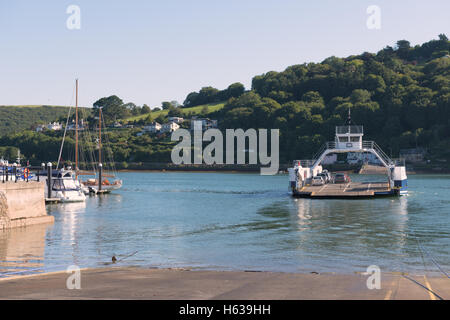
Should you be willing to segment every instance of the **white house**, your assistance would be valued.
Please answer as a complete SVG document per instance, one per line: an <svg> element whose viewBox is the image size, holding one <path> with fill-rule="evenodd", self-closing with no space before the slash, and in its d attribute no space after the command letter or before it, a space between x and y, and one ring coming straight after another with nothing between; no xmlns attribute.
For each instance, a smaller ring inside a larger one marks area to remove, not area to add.
<svg viewBox="0 0 450 320"><path fill-rule="evenodd" d="M35 132L41 132L45 129L55 131L62 130L62 124L58 122L52 122L54 123L49 123L46 125L38 125L35 130L37 131Z"/></svg>
<svg viewBox="0 0 450 320"><path fill-rule="evenodd" d="M50 123L47 125L47 129L52 130L59 131L57 130L62 130L62 124L58 122L52 122L54 123Z"/></svg>
<svg viewBox="0 0 450 320"><path fill-rule="evenodd" d="M153 121L150 125L146 126L143 127L144 131L150 132L151 133L155 133L160 131L162 127L160 123Z"/></svg>
<svg viewBox="0 0 450 320"><path fill-rule="evenodd" d="M183 118L179 117L170 117L168 118L169 122L175 122L177 124L181 124L184 120Z"/></svg>
<svg viewBox="0 0 450 320"><path fill-rule="evenodd" d="M172 132L177 130L181 127L178 124L172 121L167 123L166 123L162 125L161 132L161 133Z"/></svg>

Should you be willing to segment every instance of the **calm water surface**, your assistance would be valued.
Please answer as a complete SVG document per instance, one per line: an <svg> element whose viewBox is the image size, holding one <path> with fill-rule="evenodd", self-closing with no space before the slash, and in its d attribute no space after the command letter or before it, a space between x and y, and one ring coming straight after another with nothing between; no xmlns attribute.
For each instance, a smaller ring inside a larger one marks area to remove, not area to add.
<svg viewBox="0 0 450 320"><path fill-rule="evenodd" d="M327 272L348 273L365 270L369 265L378 265L383 270L416 273L435 273L438 269L431 261L430 256L450 273L450 176L422 175L409 176L410 196L399 198L386 198L367 200L323 200L293 199L287 192L287 175L263 176L255 174L207 173L169 173L131 172L121 174L125 186L115 194L90 198L84 203L53 205L47 207L48 213L55 217L55 225L40 225L0 232L0 276L36 272L63 270L72 265L83 267L100 267L110 264L113 254L119 259L118 265L137 265L153 267L183 267L220 270L256 270L294 272ZM371 176L354 176L354 180L373 180L384 178Z"/></svg>

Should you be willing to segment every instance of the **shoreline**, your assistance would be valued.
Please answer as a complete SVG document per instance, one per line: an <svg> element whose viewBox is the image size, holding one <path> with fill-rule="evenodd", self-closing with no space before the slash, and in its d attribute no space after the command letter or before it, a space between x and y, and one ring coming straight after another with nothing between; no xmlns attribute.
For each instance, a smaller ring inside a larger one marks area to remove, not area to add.
<svg viewBox="0 0 450 320"><path fill-rule="evenodd" d="M0 299L138 299L185 300L197 299L230 300L275 300L330 299L359 300L363 299L378 300L405 299L437 300L450 298L450 282L443 276L410 275L399 273L381 273L381 289L368 289L367 280L370 275L365 274L305 273L291 273L248 271L207 271L183 269L164 269L137 267L108 266L108 267L80 269L81 290L69 290L66 286L67 278L71 275L63 271L29 275L0 279Z"/></svg>
<svg viewBox="0 0 450 320"><path fill-rule="evenodd" d="M107 262L102 265L81 267L80 270L92 270L125 269L132 268L154 270L169 270L178 271L201 272L233 273L237 272L250 273L266 273L283 274L302 275L313 274L328 275L345 276L360 275L365 273L365 271L350 270L326 271L305 270L293 271L254 269L217 268L211 267L185 266L172 267L170 266L159 266L144 264L139 264L121 265L117 263ZM40 272L29 272L38 269L25 270L16 275L6 276L9 273L0 274L0 282L12 279L23 279L31 277L43 276L55 274L66 273L66 269L59 269L61 266L50 271ZM382 271L386 274L402 274L417 277L422 276L425 271L429 277L438 277L443 274L438 270L427 271L423 270L399 271L394 271Z"/></svg>
<svg viewBox="0 0 450 320"><path fill-rule="evenodd" d="M131 173L140 172L176 172L199 173L246 173L259 174L259 170L245 170L223 169L213 169L209 170L199 169L120 169L116 172L133 172ZM409 175L450 175L450 171L439 172L432 170L428 171L407 171L406 173ZM354 173L354 170L337 170L336 172ZM287 175L287 172L283 171L283 172L275 174L278 175ZM360 174L363 175L374 175L372 174Z"/></svg>

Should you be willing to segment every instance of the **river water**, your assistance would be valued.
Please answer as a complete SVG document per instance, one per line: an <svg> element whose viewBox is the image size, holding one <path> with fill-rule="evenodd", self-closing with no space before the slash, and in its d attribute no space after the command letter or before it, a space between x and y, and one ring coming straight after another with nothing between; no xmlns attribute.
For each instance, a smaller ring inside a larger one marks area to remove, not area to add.
<svg viewBox="0 0 450 320"><path fill-rule="evenodd" d="M64 270L69 266L92 267L109 266L113 255L118 259L117 265L223 270L237 270L299 272L329 272L344 273L363 272L372 264L386 271L399 271L417 274L437 273L438 269L433 260L446 272L450 272L450 175L409 175L409 196L401 197L360 200L327 200L293 199L288 192L287 175L265 176L255 174L225 173L149 172L127 172L120 174L124 182L123 188L115 193L99 197L91 197L84 203L61 204L47 206L48 213L55 217L54 225L39 225L0 232L0 277L28 273ZM353 180L371 181L386 178L371 176L352 176Z"/></svg>

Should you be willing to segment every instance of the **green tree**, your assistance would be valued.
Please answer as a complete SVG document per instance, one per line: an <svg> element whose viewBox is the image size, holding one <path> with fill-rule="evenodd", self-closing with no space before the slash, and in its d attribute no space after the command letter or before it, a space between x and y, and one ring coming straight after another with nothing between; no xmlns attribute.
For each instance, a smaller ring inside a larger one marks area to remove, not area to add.
<svg viewBox="0 0 450 320"><path fill-rule="evenodd" d="M93 105L95 109L102 108L102 112L104 119L107 124L119 119L125 118L129 114L123 102L119 97L114 95L102 98L96 101Z"/></svg>
<svg viewBox="0 0 450 320"><path fill-rule="evenodd" d="M444 41L449 41L448 37L444 34L439 34L439 40Z"/></svg>
<svg viewBox="0 0 450 320"><path fill-rule="evenodd" d="M225 91L225 93L223 97L224 100L226 100L232 97L234 97L236 98L243 94L245 92L245 88L243 84L239 82L238 82L231 84Z"/></svg>
<svg viewBox="0 0 450 320"><path fill-rule="evenodd" d="M168 116L171 117L181 117L183 114L181 110L182 109L178 107L174 107L172 104L168 109Z"/></svg>
<svg viewBox="0 0 450 320"><path fill-rule="evenodd" d="M151 110L149 106L145 104L144 104L141 109L141 114L146 114L151 112Z"/></svg>
<svg viewBox="0 0 450 320"><path fill-rule="evenodd" d="M151 114L147 114L149 115L145 118L145 124L149 124L153 122L153 118Z"/></svg>
<svg viewBox="0 0 450 320"><path fill-rule="evenodd" d="M397 42L397 53L399 57L403 59L407 59L408 57L408 53L410 49L410 42L406 40L400 40L398 41Z"/></svg>
<svg viewBox="0 0 450 320"><path fill-rule="evenodd" d="M162 102L162 109L164 110L168 110L171 106L172 108L172 104L169 102Z"/></svg>

